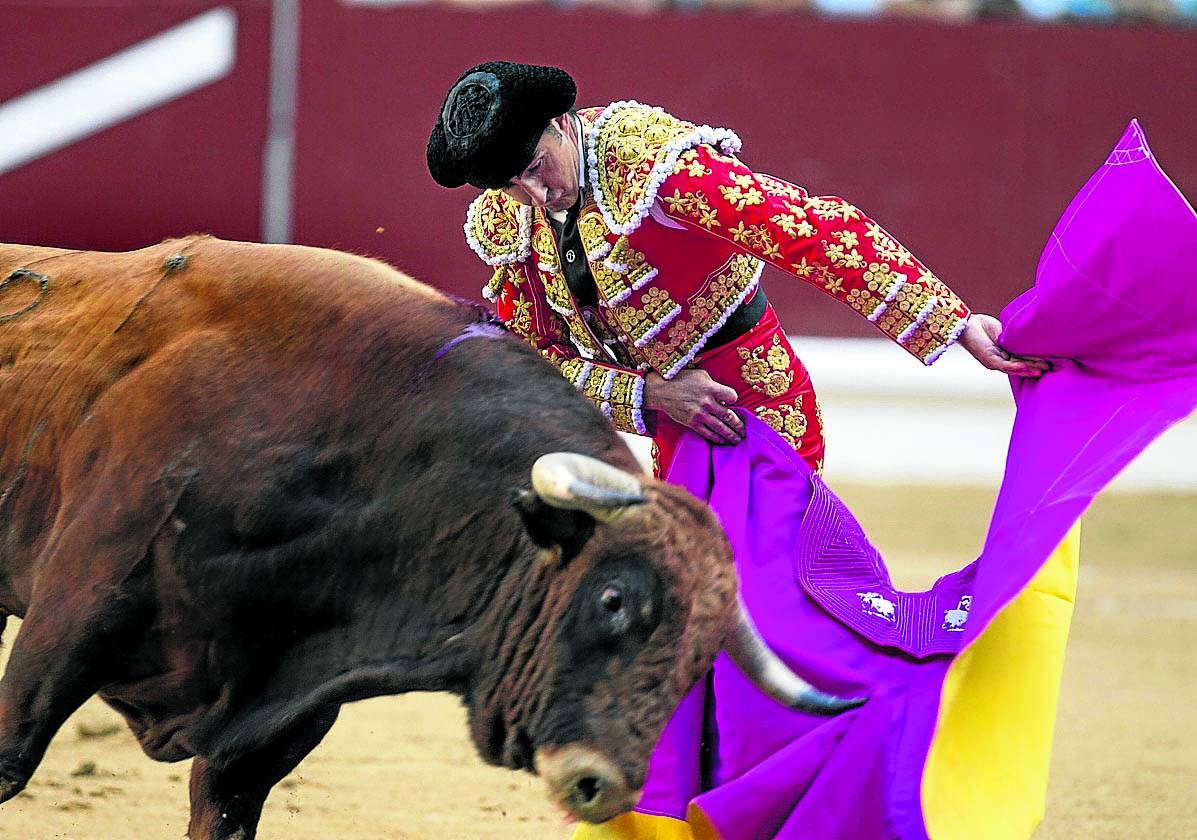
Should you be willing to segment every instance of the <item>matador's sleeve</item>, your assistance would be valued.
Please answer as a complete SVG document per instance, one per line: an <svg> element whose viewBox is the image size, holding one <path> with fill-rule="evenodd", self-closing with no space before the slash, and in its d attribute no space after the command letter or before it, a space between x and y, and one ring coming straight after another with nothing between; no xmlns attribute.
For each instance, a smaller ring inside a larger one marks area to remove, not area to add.
<svg viewBox="0 0 1197 840"><path fill-rule="evenodd" d="M925 364L931 364L962 332L970 312L961 299L893 237L853 205L837 197L809 195L804 189L770 175L754 173L736 158L702 144L683 153L657 193L667 215L691 227L725 239L745 251L805 281L854 308Z"/></svg>
<svg viewBox="0 0 1197 840"><path fill-rule="evenodd" d="M643 408L644 374L640 371L587 359L581 356L570 340L568 327L563 318L549 306L543 294L520 265L500 265L488 287L495 302L498 314L511 330L522 337L547 359L621 431L634 434L648 435L655 424L655 412Z"/></svg>

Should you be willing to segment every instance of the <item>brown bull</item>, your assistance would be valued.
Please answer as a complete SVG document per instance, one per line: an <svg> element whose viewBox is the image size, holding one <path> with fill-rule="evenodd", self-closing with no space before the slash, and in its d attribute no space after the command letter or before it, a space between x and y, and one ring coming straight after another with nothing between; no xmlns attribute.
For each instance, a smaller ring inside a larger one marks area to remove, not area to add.
<svg viewBox="0 0 1197 840"><path fill-rule="evenodd" d="M123 714L149 757L170 762L193 757L191 837L252 837L267 793L324 737L344 701L413 690L448 690L464 698L474 742L486 761L546 775L554 798L583 819L600 821L630 808L644 779L647 757L670 712L725 645L751 671L779 671L738 610L729 548L709 509L678 489L645 477L609 423L532 350L510 336L464 339L479 315L378 262L331 251L191 238L121 255L0 245L0 614L24 617L0 689L0 802L23 789L60 724L94 692ZM781 671L768 691L823 711L842 707Z"/></svg>

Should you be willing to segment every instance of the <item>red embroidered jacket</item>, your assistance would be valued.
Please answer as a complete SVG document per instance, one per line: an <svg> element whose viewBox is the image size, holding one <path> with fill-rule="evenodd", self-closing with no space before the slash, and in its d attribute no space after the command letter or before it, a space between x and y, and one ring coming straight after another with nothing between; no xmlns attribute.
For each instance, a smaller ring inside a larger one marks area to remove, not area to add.
<svg viewBox="0 0 1197 840"><path fill-rule="evenodd" d="M969 311L959 298L892 237L857 208L839 198L810 196L801 188L772 176L752 172L735 157L741 142L731 131L692 124L636 102L616 102L605 108L579 111L585 129L589 193L579 215L579 230L598 292L599 308L587 311L574 300L559 265L552 230L543 211L519 204L498 191L486 191L470 206L464 230L472 248L496 270L482 294L496 303L500 317L549 359L623 431L646 434L642 411L643 374L652 369L668 380L689 364L737 306L755 289L765 261L850 305L924 363L930 364L962 333Z"/></svg>

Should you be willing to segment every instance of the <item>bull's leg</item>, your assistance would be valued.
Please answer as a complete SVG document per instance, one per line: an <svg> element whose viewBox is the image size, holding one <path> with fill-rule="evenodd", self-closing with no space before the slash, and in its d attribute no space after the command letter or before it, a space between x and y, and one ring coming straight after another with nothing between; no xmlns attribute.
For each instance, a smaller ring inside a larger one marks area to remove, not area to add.
<svg viewBox="0 0 1197 840"><path fill-rule="evenodd" d="M191 816L188 832L189 840L253 840L264 803L272 787L289 773L325 736L336 719L340 707L334 707L314 716L271 744L239 758L225 767L217 768L198 756L193 762L190 782Z"/></svg>
<svg viewBox="0 0 1197 840"><path fill-rule="evenodd" d="M108 593L90 591L66 593L31 607L19 629L0 687L0 802L10 799L24 788L52 739L65 720L106 681L113 641L133 617L121 609L121 599Z"/></svg>
<svg viewBox="0 0 1197 840"><path fill-rule="evenodd" d="M37 566L29 607L14 643L5 673L0 681L0 803L20 793L41 760L50 741L71 713L107 682L117 677L116 655L147 618L148 592L144 591L149 547L176 504L187 482L166 475L158 481L124 491L125 506L114 505L106 492L62 506L58 526Z"/></svg>

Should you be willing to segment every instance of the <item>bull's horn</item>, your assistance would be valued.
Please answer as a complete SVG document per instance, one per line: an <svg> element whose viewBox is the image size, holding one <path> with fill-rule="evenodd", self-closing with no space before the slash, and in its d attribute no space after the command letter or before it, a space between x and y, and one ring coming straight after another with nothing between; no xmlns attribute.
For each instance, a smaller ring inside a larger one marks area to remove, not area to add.
<svg viewBox="0 0 1197 840"><path fill-rule="evenodd" d="M553 452L539 457L532 467L532 485L538 496L546 503L554 507L584 511L600 521L610 521L621 515L628 507L645 501L643 490L639 480L631 474L594 458L570 452Z"/></svg>
<svg viewBox="0 0 1197 840"><path fill-rule="evenodd" d="M764 642L741 601L738 601L734 623L725 646L727 653L745 675L766 694L789 707L820 715L833 715L862 705L867 697L841 698L818 690L792 672Z"/></svg>

